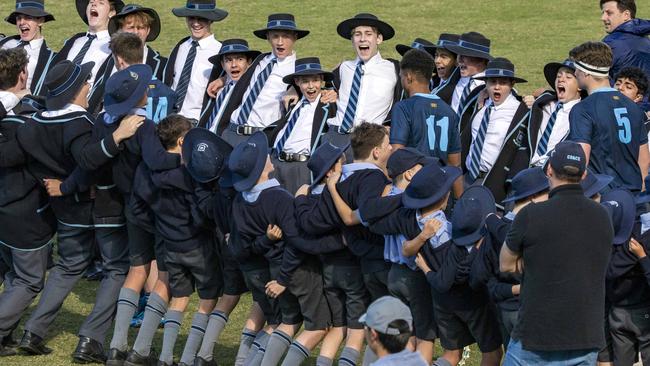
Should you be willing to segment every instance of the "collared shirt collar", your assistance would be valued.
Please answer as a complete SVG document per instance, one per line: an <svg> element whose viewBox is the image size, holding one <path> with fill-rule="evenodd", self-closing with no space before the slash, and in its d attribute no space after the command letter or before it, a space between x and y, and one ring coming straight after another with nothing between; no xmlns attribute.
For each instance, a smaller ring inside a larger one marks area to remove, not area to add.
<svg viewBox="0 0 650 366"><path fill-rule="evenodd" d="M499 110L506 107L508 103L509 104L514 102L518 102L516 98L513 94L512 91L505 100L498 106L493 103L491 99L489 99L487 103L486 101L486 106L492 106L494 110Z"/></svg>
<svg viewBox="0 0 650 366"><path fill-rule="evenodd" d="M280 58L276 56L272 51L270 55L266 56L272 58L270 59L276 58L278 63L283 63L287 61L295 61L296 59L296 52L294 49L291 54L283 58Z"/></svg>
<svg viewBox="0 0 650 366"><path fill-rule="evenodd" d="M609 92L616 91L618 90L610 87L602 87L593 91L591 94L593 94L601 92Z"/></svg>
<svg viewBox="0 0 650 366"><path fill-rule="evenodd" d="M437 231L435 235L428 240L432 247L436 248L448 241L451 240L451 224L446 218L446 216L442 210L436 211L429 215L422 217L420 210L416 210L416 218L419 228L423 229L426 222L432 219L435 219L441 222L442 224L441 228Z"/></svg>
<svg viewBox="0 0 650 366"><path fill-rule="evenodd" d="M380 52L378 50L377 54L370 58L368 61L364 62L364 65L370 65L381 62L383 59L381 56ZM363 61L357 56L356 61L356 63Z"/></svg>
<svg viewBox="0 0 650 366"><path fill-rule="evenodd" d="M508 212L504 217L506 219L511 220L509 221L514 221L515 217L516 217L516 213L512 211Z"/></svg>
<svg viewBox="0 0 650 366"><path fill-rule="evenodd" d="M34 39L28 42L28 44L24 46L27 47L28 47L33 50L37 49L41 47L44 41L44 39L43 37L39 37L41 38Z"/></svg>
<svg viewBox="0 0 650 366"><path fill-rule="evenodd" d="M582 100L579 98L565 103L563 103L562 110L566 111L571 109L574 106Z"/></svg>
<svg viewBox="0 0 650 366"><path fill-rule="evenodd" d="M270 179L262 183L256 185L248 191L241 192L245 201L251 203L256 201L261 193L265 190L273 187L280 186L280 183L275 179Z"/></svg>
<svg viewBox="0 0 650 366"><path fill-rule="evenodd" d="M433 94L415 93L414 96L418 96L434 100L438 100L440 99L437 95Z"/></svg>
<svg viewBox="0 0 650 366"><path fill-rule="evenodd" d="M389 192L389 196L400 194L404 192L405 191L401 189L394 184L392 184Z"/></svg>
<svg viewBox="0 0 650 366"><path fill-rule="evenodd" d="M0 102L8 113L20 103L20 100L14 93L6 91L0 91Z"/></svg>
<svg viewBox="0 0 650 366"><path fill-rule="evenodd" d="M97 36L97 39L109 39L110 37L109 31L108 30L104 30L96 33L88 32L86 33L89 34L93 34Z"/></svg>
<svg viewBox="0 0 650 366"><path fill-rule="evenodd" d="M199 48L203 49L204 48L208 46L209 46L210 43L216 42L216 40L214 36L214 34L210 34L210 35L205 37L200 40L197 40L198 44L199 44ZM187 41L191 43L194 39L190 37Z"/></svg>
<svg viewBox="0 0 650 366"><path fill-rule="evenodd" d="M382 170L376 165L371 163L363 162L359 162L357 163L352 163L343 165L342 170L341 181L343 181L351 176L355 172L360 170L369 169L373 169Z"/></svg>
<svg viewBox="0 0 650 366"><path fill-rule="evenodd" d="M311 190L311 194L318 195L322 194L323 191L325 187L325 184L319 184L314 186L313 186Z"/></svg>
<svg viewBox="0 0 650 366"><path fill-rule="evenodd" d="M583 190L580 184L563 184L552 189L549 193L549 199L553 198L556 195L572 194L576 194L583 195Z"/></svg>
<svg viewBox="0 0 650 366"><path fill-rule="evenodd" d="M70 104L65 105L62 109L50 111L46 111L42 113L43 116L49 118L56 117L67 114L71 113L80 112L86 112L86 109L78 105L68 103Z"/></svg>
<svg viewBox="0 0 650 366"><path fill-rule="evenodd" d="M650 229L650 212L640 215L641 227L641 235Z"/></svg>

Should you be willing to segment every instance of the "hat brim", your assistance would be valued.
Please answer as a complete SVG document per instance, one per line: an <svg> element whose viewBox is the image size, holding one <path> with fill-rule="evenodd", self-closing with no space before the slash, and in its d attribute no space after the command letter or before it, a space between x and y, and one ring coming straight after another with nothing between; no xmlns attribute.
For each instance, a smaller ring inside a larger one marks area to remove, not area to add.
<svg viewBox="0 0 650 366"><path fill-rule="evenodd" d="M233 150L232 146L209 130L204 128L193 128L185 135L181 151L182 157L188 172L195 181L202 183L208 183L220 177L223 172L230 154ZM224 164L216 176L202 176L192 169L192 149L199 141L207 141L216 146L219 153L224 156Z"/></svg>
<svg viewBox="0 0 650 366"><path fill-rule="evenodd" d="M396 51L403 57L406 53L414 48L410 46L402 44L399 44L395 46ZM420 49L428 53L433 57L435 57L435 48L431 48L434 46L424 46Z"/></svg>
<svg viewBox="0 0 650 366"><path fill-rule="evenodd" d="M56 96L47 95L46 100L46 106L48 110L58 110L62 108L71 101L78 92L83 85L88 79L92 72L92 70L95 64L94 62L88 62L81 65L81 70L79 74L72 84L63 92Z"/></svg>
<svg viewBox="0 0 650 366"><path fill-rule="evenodd" d="M204 10L190 9L183 7L178 8L173 8L172 11L173 14L178 17L194 17L203 18L212 21L216 22L220 21L224 19L228 16L228 12L222 9L217 8L208 10Z"/></svg>
<svg viewBox="0 0 650 366"><path fill-rule="evenodd" d="M111 96L107 93L105 93L104 100L105 110L110 116L118 118L127 115L130 110L136 107L137 103L142 99L152 79L153 75L151 68L147 65L142 64L130 66L134 68L138 75L138 84L134 92L125 100L121 102L115 102Z"/></svg>
<svg viewBox="0 0 650 366"><path fill-rule="evenodd" d="M350 146L350 143L348 143L342 147L337 147L337 153L331 156L329 160L325 162L325 166L322 171L318 172L318 174L314 176L313 180L312 187L320 183L327 173L331 168L345 152Z"/></svg>
<svg viewBox="0 0 650 366"><path fill-rule="evenodd" d="M513 202L519 200L535 195L549 189L549 185L547 184L545 185L540 183L540 185L532 188L526 191L520 193L516 195L514 195L503 200L503 203Z"/></svg>
<svg viewBox="0 0 650 366"><path fill-rule="evenodd" d="M265 40L267 39L267 35L269 31L290 31L296 33L297 37L297 39L300 39L306 37L311 32L307 30L296 29L287 27L275 27L273 28L266 28L253 31L253 34L257 37Z"/></svg>
<svg viewBox="0 0 650 366"><path fill-rule="evenodd" d="M457 45L449 45L441 47L457 55L461 55L463 56L480 58L490 60L495 58L488 53L474 50L470 49Z"/></svg>
<svg viewBox="0 0 650 366"><path fill-rule="evenodd" d="M507 76L478 76L473 79L478 80L486 81L491 78L504 78L511 79L513 82L518 83L525 83L529 82L525 79L514 76L513 77Z"/></svg>
<svg viewBox="0 0 650 366"><path fill-rule="evenodd" d="M552 62L545 65L543 72L546 80L553 90L555 90L555 81L557 73L561 67L565 67L569 69L573 69L574 74L576 69L561 63L556 62Z"/></svg>
<svg viewBox="0 0 650 366"><path fill-rule="evenodd" d="M591 173L595 175L596 181L591 186L584 189L584 195L587 197L591 197L603 190L606 187L613 181L613 177L607 175Z"/></svg>
<svg viewBox="0 0 650 366"><path fill-rule="evenodd" d="M253 60L259 56L262 52L260 51L254 50L250 50L248 51L236 51L226 52L222 54L218 54L210 57L208 61L214 65L220 65L223 56L225 56L229 54L243 54L247 57Z"/></svg>
<svg viewBox="0 0 650 366"><path fill-rule="evenodd" d="M303 70L305 71L296 72L292 74L283 77L282 81L286 84L290 85L294 83L294 78L300 76L319 75L323 75L324 81L333 81L333 73L328 71L318 70Z"/></svg>
<svg viewBox="0 0 650 366"><path fill-rule="evenodd" d="M605 194L601 199L602 202L610 201L614 201L621 205L623 213L622 222L618 232L614 235L613 244L616 245L620 245L626 243L629 239L631 237L635 221L636 211L636 205L634 197L630 192L622 189L615 189Z"/></svg>
<svg viewBox="0 0 650 366"><path fill-rule="evenodd" d="M154 9L142 7L143 8L136 8L131 11L123 13L118 14L110 19L108 27L109 34L112 35L119 31L117 24L118 20L122 19L131 14L142 12L149 14L153 18L153 22L150 26L150 31L147 37L146 42L151 42L156 40L160 34L161 30L161 22L160 18L158 14Z"/></svg>
<svg viewBox="0 0 650 366"><path fill-rule="evenodd" d="M467 235L453 239L453 241L456 245L465 246L473 244L481 238L484 224L487 217L490 213L496 213L496 203L493 195L487 187L483 186L473 186L466 189L461 198L473 198L479 201L482 218L482 224L473 232Z"/></svg>
<svg viewBox="0 0 650 366"><path fill-rule="evenodd" d="M54 21L55 19L53 15L43 10L37 9L32 9L28 8L26 9L22 9L13 11L10 15L5 18L5 22L6 21L11 24L16 25L16 19L18 15L26 15L37 18L43 17L45 23L50 21Z"/></svg>
<svg viewBox="0 0 650 366"><path fill-rule="evenodd" d="M342 37L346 39L351 39L352 35L352 30L359 26L368 26L377 28L379 33L381 34L384 41L388 40L394 37L395 33L394 28L387 23L377 19L370 19L352 18L342 21L337 27L337 33Z"/></svg>
<svg viewBox="0 0 650 366"><path fill-rule="evenodd" d="M268 155L268 141L266 136L262 131L254 133L247 141L241 143L253 142L257 147L257 153L256 162L251 172L248 176L242 176L232 171L232 176L233 186L237 192L241 192L249 190L254 187L264 169L266 163L266 159Z"/></svg>
<svg viewBox="0 0 650 366"><path fill-rule="evenodd" d="M641 204L650 203L650 193L645 192L641 192L636 198L635 200L636 204Z"/></svg>
<svg viewBox="0 0 650 366"><path fill-rule="evenodd" d="M78 14L84 23L88 25L88 21L86 13L87 7L89 3L89 0L76 0L76 7ZM124 2L121 0L108 0L114 3L114 5L116 13L120 12L124 6Z"/></svg>
<svg viewBox="0 0 650 366"><path fill-rule="evenodd" d="M448 173L445 182L441 186L442 188L432 195L425 198L417 198L409 196L406 192L402 194L402 202L405 207L411 209L418 209L426 207L437 202L445 196L450 190L453 184L462 174L462 172L460 168L453 166L446 166L440 168Z"/></svg>

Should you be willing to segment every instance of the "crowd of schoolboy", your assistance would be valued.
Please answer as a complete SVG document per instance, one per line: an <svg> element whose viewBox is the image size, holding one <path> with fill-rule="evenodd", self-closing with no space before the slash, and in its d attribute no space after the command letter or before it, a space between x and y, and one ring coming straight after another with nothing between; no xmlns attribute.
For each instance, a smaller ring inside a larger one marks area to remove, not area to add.
<svg viewBox="0 0 650 366"><path fill-rule="evenodd" d="M331 72L324 69L317 57L296 57L295 42L309 35L291 14L272 14L254 35L269 42L268 52L253 51L244 39L216 40L211 26L229 15L211 0L191 0L171 12L186 19L189 32L165 58L146 44L162 33L157 10L116 0L76 0L77 11L89 29L68 39L59 53L48 49L41 32L43 24L54 19L41 0L17 0L15 10L4 20L17 26L18 34L0 40L0 267L5 287L0 297L0 356L49 354L46 337L67 296L97 256L104 267L93 309L79 330L79 342L72 355L74 362L114 365L175 365L173 349L192 293L200 297L178 365L215 365L214 348L242 294L251 292L253 302L241 335L235 365L300 365L320 345L317 365L431 365L458 365L465 347L477 342L483 365L498 365L517 325L522 274L501 271L499 257L513 218L526 207L548 199L549 157L562 140L581 144L590 167L581 183L585 197L605 201L616 234L606 280L607 300L604 327L608 342L602 345L598 362L625 365L639 356L650 363L650 289L646 251L650 249L647 177L650 160L645 112L641 109L648 87L647 70L627 66L610 75L616 56L604 42L588 42L574 48L563 61L548 63L542 71L550 87L534 96L519 96L514 85L525 82L508 59L491 55L491 41L481 33L441 34L436 43L417 37L411 45L396 45L401 61L382 58L378 47L396 34L392 26L372 14L361 13L338 24L336 33L352 42L354 53ZM635 1L600 1L605 14L612 6L634 19ZM41 298L25 324L21 341L12 338L25 310L40 293ZM128 341L129 326L140 311L139 330L132 344ZM164 328L162 347L157 353L151 344L161 323ZM445 352L438 358L433 357L436 338ZM627 194L608 194L622 187ZM49 266L54 247L58 258Z"/></svg>

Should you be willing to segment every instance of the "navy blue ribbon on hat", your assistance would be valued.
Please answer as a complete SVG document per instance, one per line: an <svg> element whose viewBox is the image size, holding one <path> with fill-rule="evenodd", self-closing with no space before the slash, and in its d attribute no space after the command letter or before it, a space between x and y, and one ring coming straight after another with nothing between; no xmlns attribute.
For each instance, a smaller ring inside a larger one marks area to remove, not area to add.
<svg viewBox="0 0 650 366"><path fill-rule="evenodd" d="M267 24L267 28L287 27L291 28L296 29L297 27L295 22L290 20L272 20L274 21L269 21Z"/></svg>
<svg viewBox="0 0 650 366"><path fill-rule="evenodd" d="M487 69L485 72L485 76L488 77L514 77L514 71L505 69Z"/></svg>
<svg viewBox="0 0 650 366"><path fill-rule="evenodd" d="M574 62L570 60L566 60L561 64L563 65L570 68L575 69L576 67Z"/></svg>
<svg viewBox="0 0 650 366"><path fill-rule="evenodd" d="M458 43L451 41L444 40L440 40L437 42L437 46L440 47L442 47L448 45L458 45Z"/></svg>
<svg viewBox="0 0 650 366"><path fill-rule="evenodd" d="M191 2L187 2L186 7L186 8L196 10L214 10L216 6L216 2L215 4L196 4Z"/></svg>
<svg viewBox="0 0 650 366"><path fill-rule="evenodd" d="M26 2L20 2L16 4L16 9L29 8L35 8L43 10L45 9L44 4L36 2L24 1Z"/></svg>
<svg viewBox="0 0 650 366"><path fill-rule="evenodd" d="M81 71L81 67L79 65L75 64L74 65L74 69L72 73L68 79L61 85L53 90L50 91L50 96L57 96L61 94L74 84Z"/></svg>
<svg viewBox="0 0 650 366"><path fill-rule="evenodd" d="M250 49L246 46L242 44L231 44L223 46L222 47L220 51L221 54L229 52L237 51L241 51L248 52Z"/></svg>
<svg viewBox="0 0 650 366"><path fill-rule="evenodd" d="M482 52L489 53L490 51L490 47L485 46L471 42L460 40L461 41L457 44L461 47L463 47L469 49L476 50Z"/></svg>
<svg viewBox="0 0 650 366"><path fill-rule="evenodd" d="M295 73L296 73L308 70L317 70L322 71L322 69L321 64L317 63L305 63L307 64L303 64L295 65Z"/></svg>
<svg viewBox="0 0 650 366"><path fill-rule="evenodd" d="M411 48L416 49L424 49L424 45L418 42L414 41L413 43L412 41Z"/></svg>

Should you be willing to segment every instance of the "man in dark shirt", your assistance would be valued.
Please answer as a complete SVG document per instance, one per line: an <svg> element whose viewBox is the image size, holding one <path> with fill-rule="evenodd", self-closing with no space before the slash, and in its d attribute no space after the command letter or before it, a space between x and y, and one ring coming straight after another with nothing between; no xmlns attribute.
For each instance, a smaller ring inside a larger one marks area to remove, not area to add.
<svg viewBox="0 0 650 366"><path fill-rule="evenodd" d="M605 305L605 275L613 238L613 229L607 213L601 206L585 197L579 183L585 174L586 158L583 149L575 142L560 142L545 167L551 189L548 202L531 203L517 214L500 253L500 267L502 272L520 272L525 268L520 295L521 305L518 323L513 330L504 365L565 365L569 360L572 364L594 365L599 350L605 344L602 323Z"/></svg>

